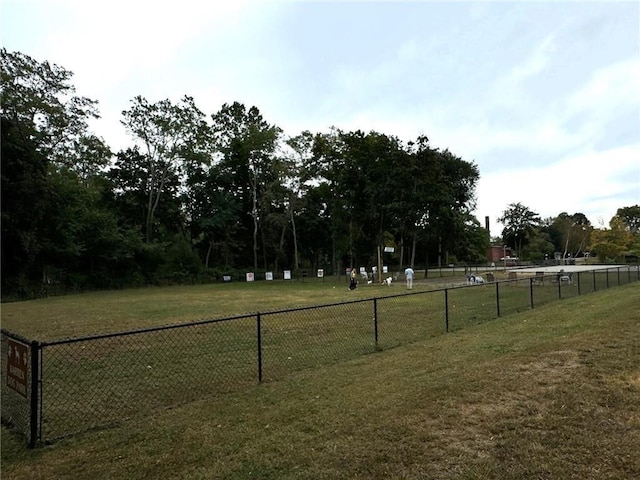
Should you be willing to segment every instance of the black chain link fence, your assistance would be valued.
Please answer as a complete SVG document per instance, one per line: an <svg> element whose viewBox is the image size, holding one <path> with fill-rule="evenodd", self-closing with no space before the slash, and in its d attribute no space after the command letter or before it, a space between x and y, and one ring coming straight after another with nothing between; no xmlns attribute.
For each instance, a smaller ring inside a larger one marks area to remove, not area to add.
<svg viewBox="0 0 640 480"><path fill-rule="evenodd" d="M32 447L62 437L210 396L234 391L261 382L282 379L297 371L343 361L453 331L547 303L640 280L640 268L634 267L532 276L476 285L466 285L438 290L414 292L334 304L264 312L149 329L48 342L34 342L2 329L2 421L26 435ZM25 397L7 386L7 346L10 339L28 346L35 369L30 365L28 372L30 380Z"/></svg>

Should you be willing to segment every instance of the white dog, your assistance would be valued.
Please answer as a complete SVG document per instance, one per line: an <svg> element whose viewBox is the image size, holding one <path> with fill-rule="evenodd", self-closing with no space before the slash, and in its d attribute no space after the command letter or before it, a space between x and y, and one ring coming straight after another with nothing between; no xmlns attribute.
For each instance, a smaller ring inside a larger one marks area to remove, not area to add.
<svg viewBox="0 0 640 480"><path fill-rule="evenodd" d="M467 282L469 285L474 284L481 284L485 283L485 282L482 276L472 274L467 277Z"/></svg>
<svg viewBox="0 0 640 480"><path fill-rule="evenodd" d="M392 277L388 277L382 281L383 286L385 283L387 286L391 286L392 281Z"/></svg>

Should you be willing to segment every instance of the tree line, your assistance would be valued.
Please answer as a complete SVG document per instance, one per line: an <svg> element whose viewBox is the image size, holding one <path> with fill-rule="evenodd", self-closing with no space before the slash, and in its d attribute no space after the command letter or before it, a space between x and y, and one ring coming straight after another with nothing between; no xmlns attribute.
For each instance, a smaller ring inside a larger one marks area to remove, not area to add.
<svg viewBox="0 0 640 480"><path fill-rule="evenodd" d="M1 53L2 263L2 298L30 298L53 286L71 291L155 284L213 281L225 273L317 269L336 274L351 266L375 266L377 251L391 245L395 250L384 261L399 267L457 262L484 263L490 236L472 214L475 208L475 190L479 177L478 167L449 151L431 147L425 135L407 143L381 132L344 131L333 127L326 132L303 131L291 137L265 119L257 107L234 102L207 116L191 97L151 102L140 95L131 100L120 121L131 137L131 146L115 152L89 128L89 121L99 116L97 101L76 95L70 70L3 48ZM531 247L529 233L519 240Z"/></svg>
<svg viewBox="0 0 640 480"><path fill-rule="evenodd" d="M504 225L501 238L495 240L513 247L523 259L534 261L559 259L563 261L580 257L597 257L599 262L612 262L616 261L637 263L640 255L640 205L618 208L616 213L609 222L609 228L596 228L582 212L570 214L563 212L555 217L543 219L535 212L520 203L511 203L497 220Z"/></svg>
<svg viewBox="0 0 640 480"><path fill-rule="evenodd" d="M396 137L379 132L345 131L334 128L316 134L306 131L287 137L280 128L266 120L257 107L234 102L207 116L200 110L192 97L152 102L141 96L134 97L120 119L131 138L131 146L116 152L89 130L89 121L99 115L96 101L76 95L70 70L2 49L2 283L3 295L24 295L50 283L81 289L212 280L225 272L320 268L336 273L355 265L375 265L378 247L395 246L395 254L386 260L399 264L433 263L446 254L467 261L482 261L489 238L473 216L475 187L479 177L478 167L447 150L432 148L426 135L405 144Z"/></svg>

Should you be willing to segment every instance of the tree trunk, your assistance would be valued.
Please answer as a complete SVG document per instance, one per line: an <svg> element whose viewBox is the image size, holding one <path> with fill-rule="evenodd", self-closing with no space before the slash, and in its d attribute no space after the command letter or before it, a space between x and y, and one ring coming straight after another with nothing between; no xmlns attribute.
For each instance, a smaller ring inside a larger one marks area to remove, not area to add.
<svg viewBox="0 0 640 480"><path fill-rule="evenodd" d="M282 229L279 244L278 250L276 254L274 269L277 273L279 265L279 260L283 252L284 248L284 241L286 230L286 222L285 222Z"/></svg>
<svg viewBox="0 0 640 480"><path fill-rule="evenodd" d="M299 268L299 262L298 253L297 238L296 227L294 217L293 208L290 208L291 218L293 236L294 246L294 265L296 272Z"/></svg>
<svg viewBox="0 0 640 480"><path fill-rule="evenodd" d="M417 241L417 232L414 232L413 235L412 245L411 256L411 260L410 262L411 268L414 268L415 262L416 247Z"/></svg>
<svg viewBox="0 0 640 480"><path fill-rule="evenodd" d="M331 238L331 250L332 260L331 260L333 268L338 272L338 275L341 275L342 266L341 262L339 262L336 256L336 248L335 235L335 231L332 231Z"/></svg>
<svg viewBox="0 0 640 480"><path fill-rule="evenodd" d="M205 268L209 269L209 265L210 255L211 253L213 248L214 242L213 240L210 240L206 256L205 261Z"/></svg>
<svg viewBox="0 0 640 480"><path fill-rule="evenodd" d="M156 176L156 169L154 164L151 169L152 173L150 180L149 191L149 197L146 227L147 228L146 235L146 242L150 243L152 239L152 232L153 220L159 203L159 199L164 187L168 173L168 167L163 168L160 183L157 188L155 188Z"/></svg>
<svg viewBox="0 0 640 480"><path fill-rule="evenodd" d="M252 183L252 213L254 226L253 235L253 247L254 267L254 271L257 271L257 262L258 264L257 255L257 242L258 222L257 199L257 188L256 179L254 176Z"/></svg>

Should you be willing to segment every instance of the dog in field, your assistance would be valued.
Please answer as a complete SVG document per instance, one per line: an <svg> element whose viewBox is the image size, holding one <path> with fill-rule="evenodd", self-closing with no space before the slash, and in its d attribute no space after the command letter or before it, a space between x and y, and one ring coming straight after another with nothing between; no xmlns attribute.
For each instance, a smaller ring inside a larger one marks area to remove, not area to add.
<svg viewBox="0 0 640 480"><path fill-rule="evenodd" d="M474 284L481 284L485 283L485 282L482 276L472 274L467 277L467 284L471 285Z"/></svg>
<svg viewBox="0 0 640 480"><path fill-rule="evenodd" d="M383 285L391 286L392 281L392 277L386 277L382 282Z"/></svg>

